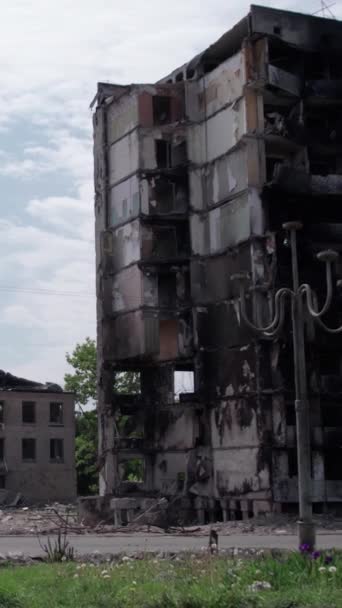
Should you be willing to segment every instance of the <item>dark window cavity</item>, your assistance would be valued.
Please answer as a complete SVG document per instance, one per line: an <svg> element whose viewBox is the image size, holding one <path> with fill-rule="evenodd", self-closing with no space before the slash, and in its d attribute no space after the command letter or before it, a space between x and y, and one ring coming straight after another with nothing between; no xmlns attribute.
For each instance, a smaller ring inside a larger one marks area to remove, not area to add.
<svg viewBox="0 0 342 608"><path fill-rule="evenodd" d="M59 402L51 402L50 405L50 424L63 425L63 404Z"/></svg>
<svg viewBox="0 0 342 608"><path fill-rule="evenodd" d="M36 458L36 440L32 438L24 438L26 439L22 439L22 459L25 461L34 461Z"/></svg>
<svg viewBox="0 0 342 608"><path fill-rule="evenodd" d="M50 460L56 462L63 462L64 456L64 450L63 439L51 439L50 442Z"/></svg>
<svg viewBox="0 0 342 608"><path fill-rule="evenodd" d="M27 401L23 401L22 406L22 422L26 424L34 424L36 421L36 406L35 402Z"/></svg>

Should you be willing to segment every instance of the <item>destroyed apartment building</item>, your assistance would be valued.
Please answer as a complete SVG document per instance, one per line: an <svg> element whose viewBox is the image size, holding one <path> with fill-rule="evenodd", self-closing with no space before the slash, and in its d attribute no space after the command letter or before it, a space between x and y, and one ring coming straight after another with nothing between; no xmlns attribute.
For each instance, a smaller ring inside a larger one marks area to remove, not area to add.
<svg viewBox="0 0 342 608"><path fill-rule="evenodd" d="M113 85L99 84L95 99L94 128L98 344L98 397L101 500L120 522L130 520L163 496L187 520L203 522L245 518L262 513L295 511L297 507L297 471L292 342L290 316L279 338L271 340L254 335L239 316L239 287L230 279L234 273L249 272L251 289L248 304L250 317L269 318L269 298L279 286L291 286L291 258L282 223L300 219L304 227L298 236L301 280L312 283L319 299L325 288L324 268L315 258L321 248L342 249L342 22L251 5L248 15L198 56L156 84ZM306 319L307 362L312 434L312 485L315 512L342 507L342 339L326 335ZM129 395L115 392L114 374L124 371L139 372L141 390ZM178 371L193 375L194 390L177 396L175 381ZM341 296L337 294L328 321L334 327L341 321Z"/></svg>
<svg viewBox="0 0 342 608"><path fill-rule="evenodd" d="M0 504L13 506L21 502L34 503L55 501L70 502L76 499L75 441L74 394L63 391L59 385L50 383L44 384L18 377L0 370Z"/></svg>

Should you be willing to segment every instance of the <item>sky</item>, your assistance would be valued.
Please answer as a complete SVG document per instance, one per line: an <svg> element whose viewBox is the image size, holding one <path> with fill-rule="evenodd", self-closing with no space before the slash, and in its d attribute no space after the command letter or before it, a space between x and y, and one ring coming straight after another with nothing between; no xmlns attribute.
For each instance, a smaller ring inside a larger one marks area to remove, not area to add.
<svg viewBox="0 0 342 608"><path fill-rule="evenodd" d="M171 0L127 0L123 2L107 0L11 0L1 5L0 43L0 369L35 380L61 383L68 368L64 355L89 336L95 338L96 317L95 306L92 136L92 115L89 107L99 81L123 84L134 82L154 82L193 57L216 39L247 13L250 4L244 0ZM303 0L299 10L312 13L320 9L320 0ZM296 2L282 0L271 2L264 0L263 5L296 10ZM332 9L336 16L342 17L342 7L337 4Z"/></svg>

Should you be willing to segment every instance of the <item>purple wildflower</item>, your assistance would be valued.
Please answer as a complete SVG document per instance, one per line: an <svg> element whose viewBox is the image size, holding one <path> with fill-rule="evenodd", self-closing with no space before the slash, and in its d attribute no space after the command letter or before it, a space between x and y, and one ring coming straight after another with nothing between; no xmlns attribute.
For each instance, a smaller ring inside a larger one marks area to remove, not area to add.
<svg viewBox="0 0 342 608"><path fill-rule="evenodd" d="M315 551L311 554L311 558L314 560L316 560L320 558L321 557L321 553L319 551Z"/></svg>
<svg viewBox="0 0 342 608"><path fill-rule="evenodd" d="M329 555L328 554L325 558L325 564L329 564L333 561L333 557Z"/></svg>
<svg viewBox="0 0 342 608"><path fill-rule="evenodd" d="M310 545L308 544L302 544L301 546L300 544L299 550L301 553L306 554L310 552Z"/></svg>

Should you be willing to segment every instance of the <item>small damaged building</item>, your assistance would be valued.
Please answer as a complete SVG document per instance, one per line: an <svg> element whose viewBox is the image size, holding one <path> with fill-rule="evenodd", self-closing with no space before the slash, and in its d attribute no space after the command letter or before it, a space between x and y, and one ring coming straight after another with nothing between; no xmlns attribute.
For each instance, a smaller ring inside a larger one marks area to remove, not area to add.
<svg viewBox="0 0 342 608"><path fill-rule="evenodd" d="M319 299L325 292L324 270L314 257L324 247L342 250L342 24L338 21L251 5L248 15L198 56L156 84L111 85L99 84L95 99L94 130L98 348L98 385L100 493L119 517L130 519L157 497L164 496L188 519L203 521L243 518L270 511L287 512L297 508L297 470L291 318L286 320L282 334L273 341L253 334L240 317L238 286L231 280L232 274L247 270L252 284L247 306L250 318L267 320L276 288L291 285L291 259L282 224L295 218L305 225L299 236L301 280L311 283ZM342 346L340 337L327 337L306 318L307 365L311 418L313 499L315 512L342 505ZM115 392L115 374L126 370L139 373L141 390L131 395ZM175 381L178 372L187 372L194 377L194 391L176 396ZM341 296L337 294L328 320L333 327L341 322ZM139 462L139 478L130 473Z"/></svg>
<svg viewBox="0 0 342 608"><path fill-rule="evenodd" d="M0 370L0 494L2 503L10 503L14 496L18 496L30 503L45 501L73 502L76 498L75 439L74 394L63 391L59 385L49 383L43 384L17 377Z"/></svg>

